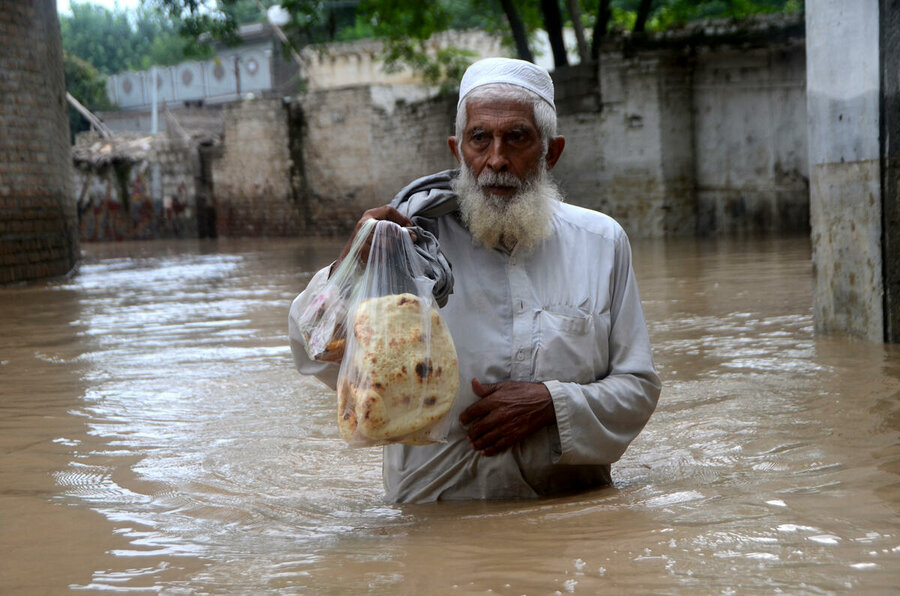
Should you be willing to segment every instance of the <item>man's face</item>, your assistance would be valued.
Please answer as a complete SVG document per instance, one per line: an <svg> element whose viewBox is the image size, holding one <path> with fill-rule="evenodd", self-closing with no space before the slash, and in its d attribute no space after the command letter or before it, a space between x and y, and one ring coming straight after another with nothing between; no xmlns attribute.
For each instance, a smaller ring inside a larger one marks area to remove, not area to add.
<svg viewBox="0 0 900 596"><path fill-rule="evenodd" d="M561 136L548 141L546 155L534 118L532 105L518 101L493 99L467 102L467 124L461 138L451 137L448 144L460 163L460 174L454 185L463 222L475 239L488 248L530 250L549 234L554 205L561 200L560 194L547 172L557 161L566 143Z"/></svg>
<svg viewBox="0 0 900 596"><path fill-rule="evenodd" d="M543 146L534 118L532 105L513 100L491 100L487 101L472 101L467 103L467 125L461 139L451 139L451 148L458 159L463 159L476 181L485 171L501 175L488 184L480 187L485 194L501 199L507 199L514 196L525 182L534 178L539 167L547 167L542 164ZM515 177L520 184L515 185L510 181L503 182L504 175Z"/></svg>

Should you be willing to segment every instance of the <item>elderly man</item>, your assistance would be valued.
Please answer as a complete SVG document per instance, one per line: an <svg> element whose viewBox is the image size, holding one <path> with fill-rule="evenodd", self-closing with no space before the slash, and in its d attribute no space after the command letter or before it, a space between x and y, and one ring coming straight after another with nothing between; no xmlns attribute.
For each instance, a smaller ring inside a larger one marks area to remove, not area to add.
<svg viewBox="0 0 900 596"><path fill-rule="evenodd" d="M449 148L459 163L459 170L440 173L416 181L398 194L392 204L367 211L357 225L370 218L391 220L403 226L419 225L434 233L444 257L452 265L453 289L441 311L458 351L461 385L451 414L453 422L446 442L423 446L391 445L384 447L383 472L387 499L402 502L454 499L499 499L532 498L609 485L610 467L643 428L656 405L660 390L631 261L630 245L620 225L604 214L565 204L548 173L559 160L566 143L557 133L552 80L546 71L528 62L494 57L471 65L461 83L455 136L449 138ZM292 327L292 348L298 369L335 386L337 366L309 360ZM320 271L292 307L292 313L325 283L329 268Z"/></svg>

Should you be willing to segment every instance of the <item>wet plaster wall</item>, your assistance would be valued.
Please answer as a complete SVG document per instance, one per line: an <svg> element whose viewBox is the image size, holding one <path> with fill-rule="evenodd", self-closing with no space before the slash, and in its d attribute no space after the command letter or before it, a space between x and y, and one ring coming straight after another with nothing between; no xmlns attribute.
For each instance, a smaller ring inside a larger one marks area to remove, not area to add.
<svg viewBox="0 0 900 596"><path fill-rule="evenodd" d="M553 173L568 202L607 213L619 221L631 236L657 236L663 234L663 204L665 188L661 170L662 150L660 143L660 108L658 90L659 61L652 57L625 60L618 56L605 56L601 62L600 75L603 105L600 112L560 114L558 132L566 138L566 148Z"/></svg>
<svg viewBox="0 0 900 596"><path fill-rule="evenodd" d="M632 237L657 237L694 234L696 224L696 202L694 190L694 153L690 97L689 69L669 53L649 53L627 58L614 54L605 55L600 66L600 87L602 91L602 109L598 112L560 113L559 131L567 140L566 150L554 174L570 202L601 211L614 217Z"/></svg>
<svg viewBox="0 0 900 596"><path fill-rule="evenodd" d="M805 232L809 229L809 192L806 120L806 61L803 43L774 43L768 46L747 48L725 47L714 51L708 48L699 49L693 61L692 84L692 99L697 207L697 228L700 233Z"/></svg>
<svg viewBox="0 0 900 596"><path fill-rule="evenodd" d="M805 233L809 230L808 175L806 120L805 55L802 39L748 47L726 46L644 51L626 57L619 53L605 53L600 65L601 112L560 112L560 131L567 139L566 151L554 174L571 202L605 212L615 217L632 236L651 237L784 232Z"/></svg>
<svg viewBox="0 0 900 596"><path fill-rule="evenodd" d="M828 333L845 333L874 341L883 339L882 182L880 156L880 91L879 0L859 0L851 6L842 0L821 0L809 8L806 13L809 153L811 191L810 199L814 276L814 310L817 330Z"/></svg>
<svg viewBox="0 0 900 596"><path fill-rule="evenodd" d="M374 192L375 182L371 166L373 159L372 126L373 108L368 87L352 87L324 92L311 92L302 99L302 109L304 116L303 158L307 184L309 231L315 234L329 235L342 234L352 229L364 209L386 202Z"/></svg>
<svg viewBox="0 0 900 596"><path fill-rule="evenodd" d="M0 284L63 275L73 268L79 257L77 217L72 196L68 122L60 35L55 2L51 0L0 0L0 143Z"/></svg>

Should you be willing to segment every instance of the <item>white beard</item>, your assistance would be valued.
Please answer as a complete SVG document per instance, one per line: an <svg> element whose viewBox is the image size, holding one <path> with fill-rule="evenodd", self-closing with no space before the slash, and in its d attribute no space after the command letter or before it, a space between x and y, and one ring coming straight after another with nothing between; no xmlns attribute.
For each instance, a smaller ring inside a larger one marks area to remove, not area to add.
<svg viewBox="0 0 900 596"><path fill-rule="evenodd" d="M511 251L515 246L521 251L529 251L550 234L551 228L551 218L556 202L562 202L561 193L547 172L545 160L541 159L535 175L524 181L508 173L500 174L484 169L476 181L464 160L460 166L460 175L454 185L463 222L477 241L489 248ZM517 186L518 190L513 196L499 197L483 192L482 187L490 185Z"/></svg>

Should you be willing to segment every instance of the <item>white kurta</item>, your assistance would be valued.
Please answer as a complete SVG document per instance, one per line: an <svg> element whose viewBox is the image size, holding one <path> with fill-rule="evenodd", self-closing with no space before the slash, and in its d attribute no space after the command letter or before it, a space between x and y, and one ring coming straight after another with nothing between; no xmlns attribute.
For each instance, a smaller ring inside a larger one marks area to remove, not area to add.
<svg viewBox="0 0 900 596"><path fill-rule="evenodd" d="M660 391L637 286L631 264L630 245L622 228L607 215L560 203L553 214L551 235L529 253L490 251L474 241L455 216L449 215L438 219L438 239L453 268L454 292L441 312L451 332L459 355L460 390L450 415L453 419L447 442L425 446L392 445L384 447L383 472L387 500L400 502L427 501L442 499L496 499L529 498L599 486L609 483L609 465L619 459L653 413ZM487 457L473 450L457 417L478 399L471 390L472 377L486 384L507 380L544 382L553 398L557 421L501 455ZM291 345L297 368L335 386L338 367L308 359L293 321L309 296L320 290L327 278L327 269L320 271L291 307Z"/></svg>

